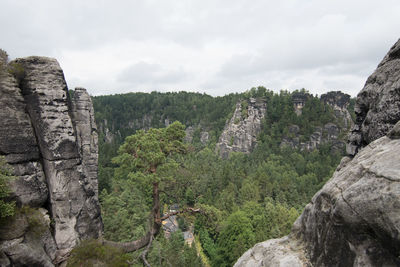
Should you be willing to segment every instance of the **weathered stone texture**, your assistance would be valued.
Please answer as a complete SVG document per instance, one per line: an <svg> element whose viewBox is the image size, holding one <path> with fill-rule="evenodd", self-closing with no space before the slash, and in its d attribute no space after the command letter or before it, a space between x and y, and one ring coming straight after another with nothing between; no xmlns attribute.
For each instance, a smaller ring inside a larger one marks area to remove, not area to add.
<svg viewBox="0 0 400 267"><path fill-rule="evenodd" d="M82 162L85 167L84 170L90 184L98 197L98 183L97 179L98 165L98 138L97 129L94 117L94 110L90 96L84 88L76 88L71 101L71 116L73 124L75 127L80 157L82 158Z"/></svg>
<svg viewBox="0 0 400 267"><path fill-rule="evenodd" d="M266 266L275 267L302 267L311 266L305 256L304 249L301 244L298 244L287 237L284 237L279 239L273 239L263 242L257 244L242 255L235 264L234 267L246 266L257 267L262 267Z"/></svg>
<svg viewBox="0 0 400 267"><path fill-rule="evenodd" d="M359 149L365 146L374 140L385 135L400 119L400 39L390 50L379 65L373 74L368 78L364 87L358 95L356 101L355 110L357 117L355 124L349 137L349 143L347 147L348 154L355 155Z"/></svg>
<svg viewBox="0 0 400 267"><path fill-rule="evenodd" d="M30 231L24 232L22 241L11 238L3 241L1 261L8 262L14 266L52 266L56 257L61 258L82 239L99 237L102 230L97 184L97 132L94 120L94 113L90 97L84 89L78 87L71 101L62 70L56 60L43 57L28 57L13 61L24 69L24 76L20 78L19 85L11 75L5 73L0 80L0 105L5 108L0 109L0 154L6 155L6 160L12 165L16 179L12 182L13 196L19 205L50 208L50 214L54 223L53 236L49 230L41 236L39 241L30 235Z"/></svg>
<svg viewBox="0 0 400 267"><path fill-rule="evenodd" d="M232 117L225 127L216 145L216 149L223 158L227 158L231 152L240 152L249 153L255 148L257 136L261 130L261 124L266 112L266 105L265 101L253 99L252 98L247 101L247 111L242 112L243 105L239 101L236 105L236 108Z"/></svg>

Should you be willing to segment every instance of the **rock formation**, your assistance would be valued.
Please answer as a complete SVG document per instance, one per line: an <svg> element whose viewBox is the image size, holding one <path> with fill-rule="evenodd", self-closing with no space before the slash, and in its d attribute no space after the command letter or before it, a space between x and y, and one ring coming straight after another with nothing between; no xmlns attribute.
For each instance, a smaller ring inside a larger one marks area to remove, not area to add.
<svg viewBox="0 0 400 267"><path fill-rule="evenodd" d="M300 116L302 114L302 110L305 105L305 104L310 96L308 93L302 92L297 92L292 95L292 100L295 112L297 116Z"/></svg>
<svg viewBox="0 0 400 267"><path fill-rule="evenodd" d="M349 143L347 147L348 154L355 155L359 149L365 146L371 142L386 134L400 118L400 41L398 41L390 50L379 65L373 74L368 78L364 87L357 97L355 108L357 118L355 125L349 138Z"/></svg>
<svg viewBox="0 0 400 267"><path fill-rule="evenodd" d="M350 95L342 93L341 91L332 91L325 94L322 94L320 98L324 103L332 107L334 111L336 119L337 118L343 125L341 126L345 129L349 129L353 127L354 123L348 110L348 107L350 103Z"/></svg>
<svg viewBox="0 0 400 267"><path fill-rule="evenodd" d="M322 144L328 143L332 145L331 149L334 151L342 151L346 145L344 136L346 136L350 129L354 124L349 111L348 108L350 101L350 95L338 91L334 91L321 95L320 100L333 109L335 120L326 124L321 127L315 127L314 132L310 135L309 140L301 142L300 129L298 125L293 125L289 126L290 137L288 136L284 137L281 142L281 147L289 146L294 149L306 150L310 151L318 148ZM307 94L299 92L294 94L292 98L297 116L302 116L302 110L307 100L311 96Z"/></svg>
<svg viewBox="0 0 400 267"><path fill-rule="evenodd" d="M350 150L355 154L354 158L344 157L333 176L313 198L295 223L289 236L260 243L249 250L236 262L235 267L244 266L400 266L400 260L400 160L400 114L400 39L392 48L374 73L369 77L363 90L359 93L356 104L357 120L350 138Z"/></svg>
<svg viewBox="0 0 400 267"><path fill-rule="evenodd" d="M266 112L266 105L265 101L250 98L249 100L244 100L236 104L236 108L232 117L226 125L216 145L216 149L223 158L227 158L230 152L239 152L250 153L256 145L257 137L261 130L261 124Z"/></svg>
<svg viewBox="0 0 400 267"><path fill-rule="evenodd" d="M51 266L62 259L81 239L98 237L102 230L97 187L97 136L90 97L84 89L79 88L75 91L74 98L70 98L62 70L56 60L42 57L30 57L15 60L12 64L16 64L24 73L18 77L18 81L8 73L4 73L0 81L0 103L2 107L0 111L0 152L13 167L16 178L12 186L14 190L14 198L19 206L25 205L40 209L43 222L49 215L48 224L38 238L33 238L28 226L22 222L28 220L30 216L16 218L11 228L20 230L13 235L0 237L0 262L8 262L13 266Z"/></svg>

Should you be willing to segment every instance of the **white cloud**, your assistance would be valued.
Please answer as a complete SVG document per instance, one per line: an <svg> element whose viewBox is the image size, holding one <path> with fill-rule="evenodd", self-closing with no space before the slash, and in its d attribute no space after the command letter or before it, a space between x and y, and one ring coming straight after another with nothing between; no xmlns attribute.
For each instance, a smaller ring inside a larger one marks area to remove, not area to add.
<svg viewBox="0 0 400 267"><path fill-rule="evenodd" d="M104 0L65 1L38 0L33 2L26 0L5 0L0 3L2 32L0 39L1 46L13 57L36 55L52 56L59 60L70 87L84 86L94 95L126 92L130 91L173 90L201 91L215 95L220 95L234 91L243 91L253 86L261 85L278 90L284 88L292 90L304 87L315 93L341 89L354 95L361 89L367 77L371 73L390 47L398 38L400 2L393 0L369 1L347 1L293 0L285 1L259 0L247 1L241 0L167 1L145 0L108 1Z"/></svg>

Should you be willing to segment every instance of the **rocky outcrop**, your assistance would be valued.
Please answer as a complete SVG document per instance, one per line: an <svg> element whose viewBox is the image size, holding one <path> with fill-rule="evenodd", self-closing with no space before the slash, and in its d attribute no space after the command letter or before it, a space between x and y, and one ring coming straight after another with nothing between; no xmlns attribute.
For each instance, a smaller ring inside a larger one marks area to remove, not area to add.
<svg viewBox="0 0 400 267"><path fill-rule="evenodd" d="M352 127L353 127L354 123L348 110L348 107L350 103L350 95L342 93L341 91L332 91L325 94L322 94L320 98L325 104L329 105L333 109L335 116L340 124L341 124L341 128L348 130Z"/></svg>
<svg viewBox="0 0 400 267"><path fill-rule="evenodd" d="M354 158L344 157L333 176L313 198L296 221L289 236L275 241L269 241L257 245L245 253L237 262L235 266L311 266L400 266L400 244L400 152L400 123L398 118L396 124L388 118L396 118L400 101L400 86L399 82L400 76L399 70L388 61L395 60L400 43L398 42L390 51L378 68L368 80L365 87L357 97L357 120L350 145L356 145ZM385 77L379 85L370 82L378 77ZM359 139L354 139L354 134L359 135ZM367 95L376 97L370 99ZM392 66L384 67L387 63ZM371 125L372 120L376 125ZM289 258L291 263L287 263Z"/></svg>
<svg viewBox="0 0 400 267"><path fill-rule="evenodd" d="M343 151L346 145L346 141L345 137L354 124L349 111L348 108L350 101L350 96L339 91L334 91L321 95L320 100L333 109L334 119L332 122L327 123L321 127L315 127L314 132L309 136L308 140L301 141L302 137L300 134L300 129L298 125L290 125L288 131L290 136L285 136L280 143L281 148L286 147L290 147L293 149L307 150L309 151L318 149L320 145L330 143L332 151ZM292 99L294 103L294 108L297 115L301 116L303 108L308 98L313 97L304 93L294 93Z"/></svg>
<svg viewBox="0 0 400 267"><path fill-rule="evenodd" d="M292 103L293 101L294 110L297 116L299 116L302 114L302 110L305 105L305 104L310 96L308 93L302 92L297 92L292 95Z"/></svg>
<svg viewBox="0 0 400 267"><path fill-rule="evenodd" d="M25 265L49 266L71 250L81 239L98 237L102 230L97 188L97 136L90 97L85 90L80 88L75 91L74 98L70 99L62 70L56 60L42 57L31 57L16 60L12 62L25 71L18 83L11 75L5 74L0 83L0 102L3 107L0 111L0 152L12 166L17 177L13 184L14 196L20 206L41 207L49 211L52 223L52 229L47 228L39 239L47 238L41 244L37 238L29 238L30 232L25 230L21 236L6 240L2 238L1 249L11 263L16 266ZM47 247L55 247L53 253L48 253ZM39 260L35 262L29 255L33 255ZM17 238L22 238L20 243Z"/></svg>
<svg viewBox="0 0 400 267"><path fill-rule="evenodd" d="M385 135L393 126L396 122L400 120L400 39L390 50L373 74L368 78L364 87L358 95L355 106L355 111L357 119L349 137L349 143L347 147L347 153L350 155L356 155L357 151L374 140Z"/></svg>
<svg viewBox="0 0 400 267"><path fill-rule="evenodd" d="M257 137L261 130L261 124L266 112L266 105L265 101L252 98L248 100L244 100L236 104L236 108L232 117L226 125L216 145L216 149L222 158L227 158L230 152L237 152L250 153L256 145Z"/></svg>

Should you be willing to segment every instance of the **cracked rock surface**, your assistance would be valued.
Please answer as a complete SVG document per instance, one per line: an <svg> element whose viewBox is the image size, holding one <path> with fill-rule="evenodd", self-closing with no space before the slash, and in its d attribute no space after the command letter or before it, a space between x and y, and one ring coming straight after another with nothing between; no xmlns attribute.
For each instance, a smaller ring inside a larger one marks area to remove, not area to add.
<svg viewBox="0 0 400 267"><path fill-rule="evenodd" d="M371 142L385 135L400 119L400 39L392 47L372 75L368 78L364 87L357 96L355 107L355 112L357 116L355 124L349 137L349 142L347 146L347 153L350 155L355 155L359 149L365 146Z"/></svg>
<svg viewBox="0 0 400 267"><path fill-rule="evenodd" d="M239 152L250 153L255 147L257 140L257 136L261 130L261 124L266 112L266 105L265 101L252 98L245 100L248 104L244 107L241 102L236 103L236 108L232 117L226 125L215 148L222 158L227 158L231 152Z"/></svg>
<svg viewBox="0 0 400 267"><path fill-rule="evenodd" d="M24 70L24 75L18 81L8 73L3 73L0 79L0 141L0 154L6 156L6 161L13 167L16 178L12 183L13 197L19 205L24 205L44 210L49 213L49 222L39 239L32 237L29 227L21 228L21 219L10 226L21 230L17 240L13 237L0 236L0 261L13 266L52 266L57 263L57 257L62 258L82 239L99 237L102 230L97 184L97 131L94 120L92 102L85 89L79 87L71 100L62 70L55 59L40 57L28 57L13 61ZM53 225L50 230L50 217Z"/></svg>

